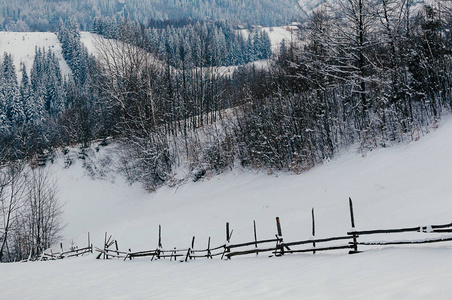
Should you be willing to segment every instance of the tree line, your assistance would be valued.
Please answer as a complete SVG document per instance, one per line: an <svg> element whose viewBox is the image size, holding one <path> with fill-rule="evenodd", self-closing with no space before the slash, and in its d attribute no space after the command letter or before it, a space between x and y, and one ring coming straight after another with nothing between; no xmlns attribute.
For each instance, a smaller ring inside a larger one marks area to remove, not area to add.
<svg viewBox="0 0 452 300"><path fill-rule="evenodd" d="M205 21L187 21L186 23L170 22L165 22L166 27L162 28L146 27L138 22L131 22L125 19L113 20L109 18L98 18L94 20L93 32L99 34L108 39L120 39L125 38L127 43L131 40L130 36L144 36L135 40L140 42L138 46L154 54L160 59L169 63L176 68L183 66L188 68L201 67L240 65L262 59L269 59L271 55L271 43L267 32L262 30L251 30L251 37L246 38L236 32L230 22L224 21L215 22Z"/></svg>
<svg viewBox="0 0 452 300"><path fill-rule="evenodd" d="M232 0L221 1L203 0L190 1L184 0L169 1L165 0L155 0L151 1L143 0L120 1L116 0L54 0L50 1L44 0L0 0L0 30L13 31L58 31L60 19L64 21L75 20L84 31L92 29L93 21L96 17L107 18L125 18L133 22L151 23L155 20L159 21L185 19L203 20L207 19L216 21L229 20L235 24L248 24L252 25L259 24L265 26L274 26L288 23L291 19L295 4L290 0L281 0L277 2L269 0L250 0L246 1Z"/></svg>

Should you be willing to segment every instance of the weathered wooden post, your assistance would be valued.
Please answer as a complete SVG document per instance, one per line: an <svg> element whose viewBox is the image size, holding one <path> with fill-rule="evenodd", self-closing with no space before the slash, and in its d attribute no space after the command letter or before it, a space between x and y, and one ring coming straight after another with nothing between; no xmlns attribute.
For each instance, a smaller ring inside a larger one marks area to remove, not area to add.
<svg viewBox="0 0 452 300"><path fill-rule="evenodd" d="M119 249L117 240L115 240L115 246L117 255L119 256Z"/></svg>
<svg viewBox="0 0 452 300"><path fill-rule="evenodd" d="M191 251L194 249L195 241L195 236L193 236L191 245L191 249L188 250ZM190 260L192 259L196 259L194 257L192 258L191 254L190 256Z"/></svg>
<svg viewBox="0 0 452 300"><path fill-rule="evenodd" d="M353 235L353 251L350 251L349 254L351 254L358 253L357 236L354 232L355 230L355 223L354 216L353 205L351 197L349 197L349 205L350 211L351 223Z"/></svg>
<svg viewBox="0 0 452 300"><path fill-rule="evenodd" d="M106 252L107 238L107 232L105 232L104 245L103 259L107 259L106 258L108 259L108 256L106 256Z"/></svg>
<svg viewBox="0 0 452 300"><path fill-rule="evenodd" d="M317 247L316 246L315 239L315 219L314 208L312 208L312 230L313 244L313 248ZM317 253L316 252L314 249L313 254Z"/></svg>
<svg viewBox="0 0 452 300"><path fill-rule="evenodd" d="M276 218L277 231L278 237L282 237L282 232L281 228L280 219L281 218L277 217Z"/></svg>
<svg viewBox="0 0 452 300"><path fill-rule="evenodd" d="M90 248L90 252L93 253L93 249L92 245L90 241L90 234L88 231L88 248Z"/></svg>
<svg viewBox="0 0 452 300"><path fill-rule="evenodd" d="M159 232L158 247L161 248L162 248L162 244L161 239L162 241L161 232L161 225L159 225Z"/></svg>
<svg viewBox="0 0 452 300"><path fill-rule="evenodd" d="M186 257L185 258L185 262L188 262L189 256L191 260L190 253L191 249L189 248L187 251Z"/></svg>
<svg viewBox="0 0 452 300"><path fill-rule="evenodd" d="M211 254L210 246L211 242L211 238L209 235L208 242L207 255L207 259L208 258L214 259L213 258Z"/></svg>
<svg viewBox="0 0 452 300"><path fill-rule="evenodd" d="M281 249L280 250L280 255L284 255L284 248L281 244L283 243L282 231L280 222L280 218L278 217L276 217L277 233L277 248Z"/></svg>
<svg viewBox="0 0 452 300"><path fill-rule="evenodd" d="M226 239L227 243L230 243L230 236L231 238L230 234L230 231L229 222L227 222L226 225Z"/></svg>
<svg viewBox="0 0 452 300"><path fill-rule="evenodd" d="M226 244L224 246L224 251L222 255L221 259L223 259L225 255L225 253L230 252L230 250L229 245L232 233L230 230L229 222L226 222ZM230 259L230 257L227 258Z"/></svg>
<svg viewBox="0 0 452 300"><path fill-rule="evenodd" d="M254 231L255 246L256 250L258 247L257 240L257 236L256 221L254 220L253 219ZM256 252L256 256L258 256L258 252Z"/></svg>

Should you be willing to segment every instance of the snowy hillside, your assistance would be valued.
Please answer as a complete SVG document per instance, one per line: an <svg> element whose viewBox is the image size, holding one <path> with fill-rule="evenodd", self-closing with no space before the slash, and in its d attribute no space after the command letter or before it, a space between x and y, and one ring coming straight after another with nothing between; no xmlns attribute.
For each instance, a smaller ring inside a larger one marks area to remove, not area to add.
<svg viewBox="0 0 452 300"><path fill-rule="evenodd" d="M16 72L19 80L21 79L20 70L20 64L24 63L29 74L32 67L36 47L40 48L51 49L55 54L57 58L60 62L60 66L63 76L70 74L70 70L67 64L63 59L61 45L58 40L56 34L48 32L0 32L0 52L3 56L3 52L11 53L13 57L16 68Z"/></svg>
<svg viewBox="0 0 452 300"><path fill-rule="evenodd" d="M58 158L52 169L59 180L61 198L65 201L65 217L68 223L64 233L66 248L72 241L83 247L86 243L86 233L90 231L94 245L101 247L106 230L118 240L120 248L136 250L156 249L158 236L158 224L163 226L163 247L186 248L194 235L201 248L211 235L213 246L224 243L224 224L229 221L234 232L232 242L244 242L253 238L252 221L256 220L259 239L272 238L276 232L274 219L278 215L281 219L285 240L310 239L310 209L315 206L318 238L345 234L350 228L347 198L354 198L357 229L373 229L448 223L452 213L452 160L449 153L452 146L452 118L444 118L438 128L416 142L375 150L363 157L354 149L344 150L335 160L327 162L302 175L272 175L236 170L209 180L172 187L162 188L153 194L147 194L138 186L129 186L114 172L101 172L115 166L110 160L112 147L103 148L98 152L90 153L89 165L74 157L74 164L68 169L63 168L63 158ZM374 248L361 248L365 252L351 256L343 252L296 255L280 258L269 258L265 255L253 256L226 261L214 260L196 260L186 264L164 261L151 262L147 259L109 261L95 260L93 256L59 261L3 265L0 271L2 278L2 297L64 299L77 299L81 297L103 298L170 299L275 299L335 299L347 297L353 299L447 299L452 292L449 282L452 278L451 242L432 246L386 247L378 251ZM105 178L93 181L88 174Z"/></svg>

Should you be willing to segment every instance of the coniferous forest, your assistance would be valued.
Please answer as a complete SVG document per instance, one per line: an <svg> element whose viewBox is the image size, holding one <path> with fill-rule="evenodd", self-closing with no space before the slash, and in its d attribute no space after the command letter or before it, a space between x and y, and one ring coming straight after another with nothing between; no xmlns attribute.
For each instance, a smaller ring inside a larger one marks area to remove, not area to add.
<svg viewBox="0 0 452 300"><path fill-rule="evenodd" d="M302 20L296 39L282 43L278 53L271 54L268 34L256 28L247 39L235 31L229 22L193 21L144 24L123 19L117 22L95 19L93 31L107 38L98 40L99 57L92 56L80 41L80 24L72 20L59 22L58 37L62 44L64 57L73 72L69 78L62 78L54 55L50 49L36 49L31 75L23 68L20 81L15 76L15 68L8 53L2 57L0 133L2 160L33 159L36 155L56 151L65 146L79 144L85 147L94 142L112 138L122 143L128 154L120 168L131 182L139 181L151 190L171 180L175 168L186 163L196 178L210 172L214 174L237 165L253 168L301 172L333 156L339 148L359 142L362 152L406 140L415 140L426 133L451 107L451 12L448 6L425 6L414 11L407 1L383 1L357 0L337 2L338 6L326 6ZM237 66L233 74L223 75L216 70L217 66ZM261 59L270 60L267 69L244 64Z"/></svg>

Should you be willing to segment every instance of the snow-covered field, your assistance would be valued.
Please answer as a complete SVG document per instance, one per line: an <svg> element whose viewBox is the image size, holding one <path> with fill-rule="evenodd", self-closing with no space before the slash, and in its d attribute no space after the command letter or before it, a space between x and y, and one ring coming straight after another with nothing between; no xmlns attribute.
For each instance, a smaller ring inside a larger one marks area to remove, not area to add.
<svg viewBox="0 0 452 300"><path fill-rule="evenodd" d="M4 52L11 53L16 67L16 71L19 82L21 79L20 68L20 64L24 63L27 69L28 75L32 67L36 47L41 48L50 49L54 52L60 63L60 65L63 76L70 74L70 69L62 56L62 50L56 34L48 32L0 32L0 53L2 56Z"/></svg>
<svg viewBox="0 0 452 300"><path fill-rule="evenodd" d="M452 117L443 120L438 128L416 142L371 151L364 157L353 148L343 151L337 158L300 175L280 174L271 176L250 171L236 170L212 179L171 188L165 187L152 194L145 193L138 185L130 186L118 175L109 174L102 180L91 180L81 160L77 160L69 169L63 169L63 159L58 159L53 167L60 184L60 197L66 201L65 216L68 224L64 232L64 244L67 248L72 240L81 247L85 246L88 230L95 246L102 247L105 230L118 240L120 249L147 250L157 248L158 224L163 226L163 248L187 248L195 234L197 248L204 248L210 235L213 247L224 243L225 222L229 221L234 231L231 242L235 243L253 240L252 220L256 220L258 237L262 239L275 237L275 217L280 216L285 241L309 239L311 235L311 208L315 206L317 233L319 238L345 234L350 228L347 197L353 197L357 229L376 229L449 223L452 219L452 160L450 153L452 146ZM449 299L452 292L452 262L452 242L433 245L369 248L361 247L362 253L350 256L344 251L269 258L265 255L234 258L230 261L212 260L199 260L182 263L165 260L151 262L146 258L131 261L113 260L95 260L94 255L58 261L6 264L0 267L1 299L57 298L76 299L83 297L125 299L340 299ZM100 165L108 166L111 147L90 154L97 171L101 170Z"/></svg>
<svg viewBox="0 0 452 300"><path fill-rule="evenodd" d="M279 50L281 43L283 40L288 43L289 43L294 39L295 39L296 32L294 31L290 31L286 30L287 26L279 26L277 27L262 27L261 29L266 32L268 33L271 43L271 45L272 51L277 53ZM243 30L239 30L240 35L244 36L242 37L248 38L248 37L250 33L248 29L241 29Z"/></svg>

